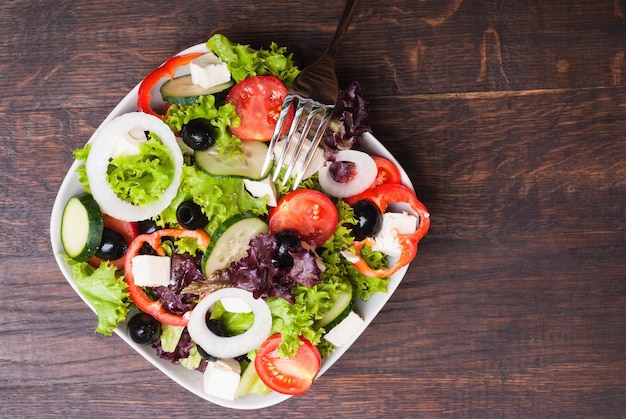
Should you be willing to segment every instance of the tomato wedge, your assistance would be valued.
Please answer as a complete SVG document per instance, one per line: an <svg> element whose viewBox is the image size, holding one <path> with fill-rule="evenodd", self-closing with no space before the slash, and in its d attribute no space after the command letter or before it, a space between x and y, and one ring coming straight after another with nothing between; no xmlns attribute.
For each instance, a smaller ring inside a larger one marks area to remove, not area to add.
<svg viewBox="0 0 626 419"><path fill-rule="evenodd" d="M243 140L264 141L270 140L275 129L283 102L288 90L276 76L254 76L237 83L229 92L226 99L226 103L230 103L235 107L235 111L240 118L239 126L231 127L232 133ZM293 118L293 107L289 113L283 127L283 134L287 131Z"/></svg>
<svg viewBox="0 0 626 419"><path fill-rule="evenodd" d="M254 361L254 366L259 377L270 389L283 394L298 395L307 391L311 386L315 377L320 370L321 362L321 357L317 348L307 340L301 337L302 343L294 357L289 358L285 357L281 358L278 347L282 340L281 334L278 334L271 337L262 344L258 351Z"/></svg>
<svg viewBox="0 0 626 419"><path fill-rule="evenodd" d="M371 155L377 167L378 171L377 177L371 187L372 188L379 186L383 184L396 184L401 183L401 174L396 164L389 160L385 158L378 156Z"/></svg>
<svg viewBox="0 0 626 419"><path fill-rule="evenodd" d="M333 235L338 223L338 212L333 202L323 193L315 190L305 189L300 189L291 192L281 197L276 206L270 213L269 226L270 233L274 234L281 231L288 230L295 232L302 241L318 247L325 243Z"/></svg>

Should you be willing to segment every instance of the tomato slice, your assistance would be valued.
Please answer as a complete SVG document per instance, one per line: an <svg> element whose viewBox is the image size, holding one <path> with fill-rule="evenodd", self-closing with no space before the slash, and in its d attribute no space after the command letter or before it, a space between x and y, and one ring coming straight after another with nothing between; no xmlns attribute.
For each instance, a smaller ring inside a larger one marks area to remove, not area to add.
<svg viewBox="0 0 626 419"><path fill-rule="evenodd" d="M377 177L371 187L372 188L379 186L383 184L394 184L401 183L401 175L400 171L396 165L391 161L385 158L378 156L370 155L376 164L378 171Z"/></svg>
<svg viewBox="0 0 626 419"><path fill-rule="evenodd" d="M294 357L289 358L285 357L281 358L278 347L282 340L281 334L278 334L271 337L262 344L258 351L254 361L254 366L261 381L274 391L284 394L295 395L301 394L307 391L311 386L315 377L320 370L321 362L321 357L319 351L307 340L301 337L302 343Z"/></svg>
<svg viewBox="0 0 626 419"><path fill-rule="evenodd" d="M318 247L325 243L333 234L337 227L338 221L338 212L333 202L323 193L315 190L305 189L300 189L288 193L280 198L275 208L271 211L269 221L269 229L272 234L286 230L290 230L296 233L301 240Z"/></svg>
<svg viewBox="0 0 626 419"><path fill-rule="evenodd" d="M240 120L240 125L236 127L231 127L232 133L243 140L266 141L270 140L275 129L282 105L288 90L276 76L254 76L241 81L231 88L226 99L226 103L232 103ZM287 131L293 118L293 107L289 113L283 127L283 134Z"/></svg>

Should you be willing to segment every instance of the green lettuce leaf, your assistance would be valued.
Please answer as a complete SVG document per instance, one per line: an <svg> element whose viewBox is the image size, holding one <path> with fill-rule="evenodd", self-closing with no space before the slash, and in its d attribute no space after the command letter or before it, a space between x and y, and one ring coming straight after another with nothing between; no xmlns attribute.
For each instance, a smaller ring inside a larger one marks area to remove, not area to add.
<svg viewBox="0 0 626 419"><path fill-rule="evenodd" d="M206 45L208 49L216 54L221 60L227 64L233 78L237 83L251 76L264 75L273 75L280 79L286 86L290 86L299 72L298 68L294 64L292 54L287 54L286 47L280 47L275 43L271 43L269 49L262 48L258 50L253 50L247 45L237 44L233 43L226 37L220 34L215 34L207 41Z"/></svg>
<svg viewBox="0 0 626 419"><path fill-rule="evenodd" d="M240 119L237 115L232 104L226 104L218 108L215 103L215 99L213 95L206 95L200 97L193 105L183 106L170 106L167 111L166 117L164 121L170 128L174 132L179 132L183 126L191 120L200 118L209 120L211 124L216 128L216 149L222 154L234 157L242 152L242 144L239 138L230 133L229 127L236 127L240 124Z"/></svg>
<svg viewBox="0 0 626 419"><path fill-rule="evenodd" d="M97 269L85 262L77 262L67 258L67 263L72 266L72 270L74 281L77 286L79 291L90 303L94 308L98 317L98 324L95 331L105 335L111 335L113 330L120 322L124 321L129 311L130 303L126 289L127 287L122 275L110 264L102 263Z"/></svg>
<svg viewBox="0 0 626 419"><path fill-rule="evenodd" d="M170 353L175 351L177 346L179 342L184 329L184 327L180 326L173 326L165 324L161 324L161 331L160 340L162 351Z"/></svg>
<svg viewBox="0 0 626 419"><path fill-rule="evenodd" d="M173 227L178 226L176 211L181 202L191 199L202 207L210 221L204 230L211 236L217 227L229 218L235 215L247 213L258 216L267 214L266 201L252 197L246 190L242 179L236 178L212 176L192 166L183 166L181 185L176 196L170 204L156 219L157 224L161 226L168 224Z"/></svg>
<svg viewBox="0 0 626 419"><path fill-rule="evenodd" d="M107 179L112 189L120 199L140 206L149 204L157 200L172 182L174 175L174 162L169 150L157 137L151 134L146 142L140 144L138 154L130 155L121 155L111 160L107 172Z"/></svg>

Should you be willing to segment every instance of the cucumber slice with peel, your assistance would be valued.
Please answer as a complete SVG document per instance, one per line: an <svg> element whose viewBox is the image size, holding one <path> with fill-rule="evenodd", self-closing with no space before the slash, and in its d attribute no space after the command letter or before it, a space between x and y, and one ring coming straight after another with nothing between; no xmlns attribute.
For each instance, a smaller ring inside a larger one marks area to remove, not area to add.
<svg viewBox="0 0 626 419"><path fill-rule="evenodd" d="M232 80L227 82L206 88L193 84L191 75L185 75L168 80L160 87L160 91L163 101L171 104L188 106L194 104L200 96L209 95L215 96L215 100L218 104L223 103L231 87L235 84Z"/></svg>
<svg viewBox="0 0 626 419"><path fill-rule="evenodd" d="M262 220L256 217L234 216L229 219L217 229L212 238L211 242L204 255L202 265L205 276L209 278L212 273L218 270L226 268L233 262L246 256L249 248L249 243L251 239L260 234L268 231L268 225Z"/></svg>
<svg viewBox="0 0 626 419"><path fill-rule="evenodd" d="M61 238L64 249L67 255L76 261L83 262L94 256L102 240L103 226L103 216L97 203L90 194L85 193L69 198L63 211L61 225Z"/></svg>
<svg viewBox="0 0 626 419"><path fill-rule="evenodd" d="M244 178L254 180L259 180L264 178L268 174L262 172L264 161L268 151L268 145L262 142L250 141L242 141L243 154L233 157L219 153L215 146L203 151L195 151L194 155L195 165L205 172L215 176L224 176Z"/></svg>
<svg viewBox="0 0 626 419"><path fill-rule="evenodd" d="M336 299L335 303L325 315L315 323L317 328L324 328L327 333L330 330L347 317L351 311L355 303L356 299L353 287L349 286L348 292L340 294Z"/></svg>

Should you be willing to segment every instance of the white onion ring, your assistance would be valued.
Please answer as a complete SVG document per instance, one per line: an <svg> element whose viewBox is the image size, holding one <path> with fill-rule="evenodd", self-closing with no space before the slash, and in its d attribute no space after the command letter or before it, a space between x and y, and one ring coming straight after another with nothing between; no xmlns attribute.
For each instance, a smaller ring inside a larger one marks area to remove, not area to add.
<svg viewBox="0 0 626 419"><path fill-rule="evenodd" d="M192 311L187 327L190 337L209 354L219 358L233 358L247 353L259 347L270 336L272 325L272 316L268 305L264 300L254 298L251 292L238 288L228 288L220 289L205 296ZM254 322L250 329L239 335L228 337L220 337L208 329L206 322L206 315L216 303L223 298L237 298L243 300L251 309L254 315Z"/></svg>
<svg viewBox="0 0 626 419"><path fill-rule="evenodd" d="M86 171L92 195L103 212L115 218L125 221L141 221L157 215L167 208L176 195L180 184L183 162L183 157L174 135L168 126L158 117L141 112L130 112L119 116L111 120L97 130L91 143L91 148L86 163ZM174 176L172 181L156 202L143 206L134 205L119 198L111 188L107 179L107 170L110 158L116 146L116 139L121 137L132 129L137 127L156 134L170 152L174 165Z"/></svg>
<svg viewBox="0 0 626 419"><path fill-rule="evenodd" d="M368 189L376 179L378 171L376 164L369 154L356 150L341 150L336 154L335 161L339 162L343 161L348 162L353 162L356 166L356 174L352 179L347 182L336 182L329 170L330 164L320 168L318 172L320 184L326 194L339 198L344 198L353 196L361 193Z"/></svg>

